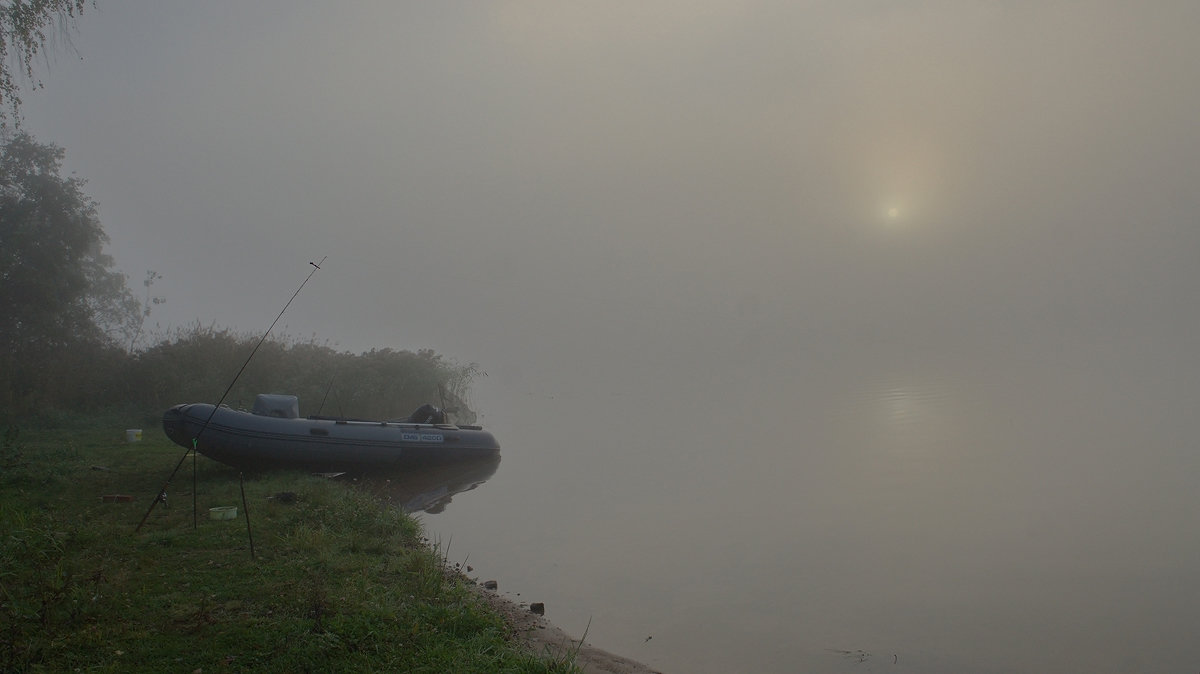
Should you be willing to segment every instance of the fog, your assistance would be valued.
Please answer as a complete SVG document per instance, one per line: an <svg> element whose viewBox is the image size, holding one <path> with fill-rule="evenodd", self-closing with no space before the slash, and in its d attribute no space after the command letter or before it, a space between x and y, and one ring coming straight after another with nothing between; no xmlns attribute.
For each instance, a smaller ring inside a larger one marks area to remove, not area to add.
<svg viewBox="0 0 1200 674"><path fill-rule="evenodd" d="M149 268L164 275L152 290L168 300L150 315L159 332L196 321L261 333L319 259L327 260L284 317L281 334L326 341L340 349L427 348L484 368L474 400L507 452L496 477L456 502L431 525L466 529L482 509L527 514L531 503L570 514L571 488L521 492L597 469L596 497L626 505L588 516L598 540L576 540L574 549L602 559L618 535L653 542L657 526L720 521L732 493L755 499L797 487L789 476L845 459L795 464L795 442L928 449L948 446L1099 447L1109 471L1093 474L1095 454L1050 453L1039 468L1054 476L1079 466L1099 484L1193 472L1197 463L1176 451L1190 436L1200 245L1199 5L1193 2L629 3L287 3L105 2L85 13L69 43L61 40L40 69L45 88L25 94L24 129L66 149L66 167L88 181L117 263L136 285ZM667 461L688 461L694 447L651 425L633 426L654 440L559 464L596 448L586 419L641 415L687 427L699 418L795 422L802 415L806 429L716 433L702 471L681 479L677 502L618 486L654 452L649 475L673 474ZM962 512L960 498L998 499L1001 476L1039 494L1047 484L1023 471L1039 461L1023 453L1017 464L971 463L956 489L942 484L882 521L817 488L778 510L792 524L836 505L850 531L875 534L907 513ZM495 571L574 607L573 619L606 610L604 594L666 606L679 570L625 568L590 595L569 589L568 572L535 578L499 553ZM574 446L529 434L538 407L552 406ZM718 660L686 657L669 645L632 654L692 672ZM642 649L634 630L600 624L594 633L620 651ZM1102 511L1107 495L1069 492L1046 507ZM1125 451L1146 444L1172 448L1152 471ZM772 614L759 604L736 612L764 640ZM703 570L705 558L745 562L746 556L702 546L685 553ZM740 440L759 448L744 466L719 455ZM1032 657L999 668L1035 671L1064 661ZM735 644L713 637L725 650L772 653L754 638ZM838 571L835 556L804 566L808 578ZM785 572L751 554L744 576ZM1187 512L1183 485L1174 484L1162 501ZM525 530L519 541L570 555ZM648 624L665 619L644 606L629 610ZM811 671L833 668L815 644ZM946 670L985 656L967 648ZM753 541L769 539L776 521L765 519ZM1000 420L1033 413L1019 432ZM1195 574L1183 580L1183 596L1197 596ZM1130 546L1152 534L1130 524ZM1004 554L1055 554L1031 545ZM920 556L889 537L885 549ZM1014 514L985 508L988 523ZM757 666L784 669L773 653Z"/></svg>
<svg viewBox="0 0 1200 674"><path fill-rule="evenodd" d="M46 88L27 95L26 128L67 150L67 167L88 180L119 266L137 281L148 268L165 274L154 290L168 299L152 319L174 325L196 320L261 331L317 258L329 263L287 318L288 333L331 340L346 348L426 346L494 368L566 360L577 366L666 344L719 354L772 332L877 333L921 341L956 331L1104 330L1151 322L1163 308L1185 306L1197 285L1188 264L1200 238L1192 180L1199 160L1193 3L1051 3L1047 5L916 3L903 9L857 3L674 4L575 7L556 3L326 5L108 2L83 17L71 49L55 49L42 78Z"/></svg>

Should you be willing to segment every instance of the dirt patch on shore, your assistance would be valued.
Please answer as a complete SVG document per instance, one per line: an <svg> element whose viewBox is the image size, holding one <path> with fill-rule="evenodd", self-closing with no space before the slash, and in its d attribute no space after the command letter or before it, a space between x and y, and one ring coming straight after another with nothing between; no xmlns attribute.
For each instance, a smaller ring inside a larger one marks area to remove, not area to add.
<svg viewBox="0 0 1200 674"><path fill-rule="evenodd" d="M501 595L496 591L471 583L477 594L506 618L512 628L514 638L525 644L529 651L547 658L559 659L573 655L575 663L587 674L662 674L661 672L642 663L594 647L571 636L541 616L533 613L527 605L519 604Z"/></svg>

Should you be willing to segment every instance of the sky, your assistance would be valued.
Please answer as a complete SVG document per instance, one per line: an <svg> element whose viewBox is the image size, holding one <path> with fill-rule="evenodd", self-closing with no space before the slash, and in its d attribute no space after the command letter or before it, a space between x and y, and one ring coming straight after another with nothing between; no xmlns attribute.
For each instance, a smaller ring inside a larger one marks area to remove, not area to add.
<svg viewBox="0 0 1200 674"><path fill-rule="evenodd" d="M619 375L624 369L704 362L737 354L792 354L853 338L924 344L1036 334L1175 340L1200 328L1196 313L1200 151L1199 4L1190 1L908 2L364 2L346 3L101 0L85 11L69 41L59 36L37 72L45 88L24 93L24 129L64 148L68 170L87 180L116 262L139 294L146 269L163 274L152 291L167 300L150 315L158 330L199 322L261 334L310 271L309 261L325 260L276 330L355 352L372 348L431 348L517 383Z"/></svg>
<svg viewBox="0 0 1200 674"><path fill-rule="evenodd" d="M65 150L65 168L87 181L116 263L139 295L146 270L158 271L150 334L199 323L260 335L322 259L274 333L350 350L427 348L482 368L473 402L505 447L504 466L477 495L456 496L445 532L506 587L546 601L562 626L634 657L679 642L717 669L804 617L824 635L867 618L972 664L1086 656L1106 666L1165 654L1187 622L1192 548L1169 527L1195 521L1191 491L1200 285L1200 3L1193 0L882 0L514 2L97 0L36 69L44 88L24 92L24 130ZM941 592L950 609L980 600L981 614L931 616L926 599ZM730 581L733 597L720 596L722 578L767 580L761 591ZM832 639L815 648L895 650ZM883 557L916 570L899 584ZM1060 602L1062 587L1079 588L1078 603ZM707 638L728 620L730 641Z"/></svg>

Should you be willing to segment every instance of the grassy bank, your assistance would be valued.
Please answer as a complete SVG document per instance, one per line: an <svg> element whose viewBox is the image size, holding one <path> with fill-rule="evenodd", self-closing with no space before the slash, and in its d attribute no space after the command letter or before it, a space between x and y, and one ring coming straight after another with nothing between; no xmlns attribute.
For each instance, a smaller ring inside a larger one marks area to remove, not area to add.
<svg viewBox="0 0 1200 674"><path fill-rule="evenodd" d="M444 561L413 519L347 485L296 472L244 477L244 488L252 526L254 557L251 552L237 471L200 457L195 492L202 516L193 528L191 458L167 489L167 507L157 506L138 534L134 531L160 487L184 454L156 429L147 428L141 443L125 443L120 420L72 428L8 430L0 448L0 671L312 672L573 672L571 663L545 661L514 646L503 619L478 601L461 578L446 572ZM240 517L229 521L209 520L208 507L237 505ZM105 501L104 495L132 495L133 501Z"/></svg>

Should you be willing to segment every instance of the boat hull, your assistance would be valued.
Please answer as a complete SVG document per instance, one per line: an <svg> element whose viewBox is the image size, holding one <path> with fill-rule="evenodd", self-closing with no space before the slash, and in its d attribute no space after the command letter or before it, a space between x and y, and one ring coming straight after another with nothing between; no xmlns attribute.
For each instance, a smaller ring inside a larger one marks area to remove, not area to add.
<svg viewBox="0 0 1200 674"><path fill-rule="evenodd" d="M179 445L231 466L250 469L291 468L325 471L357 471L435 465L498 456L500 447L492 434L477 427L463 427L447 424L423 424L314 418L281 418L258 415L203 403L176 405L164 413L163 426L168 437Z"/></svg>

